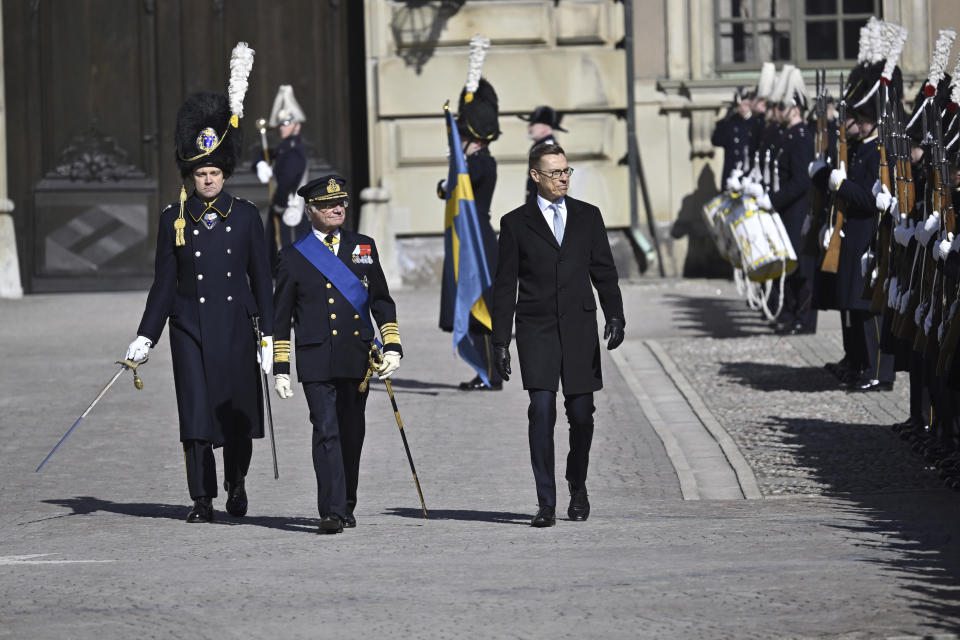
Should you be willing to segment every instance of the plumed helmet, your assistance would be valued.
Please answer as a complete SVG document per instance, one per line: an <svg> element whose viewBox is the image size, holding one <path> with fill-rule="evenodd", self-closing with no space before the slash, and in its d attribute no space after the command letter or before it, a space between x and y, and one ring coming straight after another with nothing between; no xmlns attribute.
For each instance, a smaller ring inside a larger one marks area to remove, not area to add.
<svg viewBox="0 0 960 640"><path fill-rule="evenodd" d="M231 176L242 148L242 132L232 116L227 96L223 94L204 92L191 95L180 108L177 114L175 130L176 160L182 176L185 177L198 167L213 166L220 168L226 177Z"/></svg>
<svg viewBox="0 0 960 640"><path fill-rule="evenodd" d="M303 111L295 97L292 85L280 85L274 101L269 120L269 126L272 127L294 123L301 123L306 121L306 117Z"/></svg>

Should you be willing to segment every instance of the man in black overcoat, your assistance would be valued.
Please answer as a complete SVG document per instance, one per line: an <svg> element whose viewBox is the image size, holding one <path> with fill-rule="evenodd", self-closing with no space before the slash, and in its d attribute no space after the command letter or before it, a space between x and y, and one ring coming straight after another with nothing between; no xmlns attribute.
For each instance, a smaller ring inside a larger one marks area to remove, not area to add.
<svg viewBox="0 0 960 640"><path fill-rule="evenodd" d="M204 93L191 96L178 112L175 137L177 160L183 179L194 188L189 198L181 191L181 202L169 205L160 215L154 278L135 340L129 347L126 358L139 361L146 357L150 347L157 343L169 319L170 347L189 491L194 503L187 522L209 522L213 520L212 499L217 496L217 479L213 449L223 446L226 510L237 517L247 514L245 480L252 454L252 438L263 438L263 404L258 357L268 373L272 359L272 286L260 214L254 204L223 191L224 181L232 174L241 146L240 128L231 119L226 95ZM264 337L259 356L251 317L259 316Z"/></svg>
<svg viewBox="0 0 960 640"><path fill-rule="evenodd" d="M398 368L402 352L395 304L391 298L373 238L342 229L348 204L347 184L341 176L334 174L315 179L300 189L312 226L312 232L280 251L274 300L276 337L274 369L276 391L283 400L293 395L290 383L290 345L291 325L295 329L297 376L304 389L313 428L312 451L318 490L319 533L340 533L344 527L355 527L359 466L365 431L365 405L369 391L358 389L368 369L368 356L375 336L370 314L378 324L382 342L382 362L378 370L380 377L387 378Z"/></svg>
<svg viewBox="0 0 960 640"><path fill-rule="evenodd" d="M553 435L556 418L556 394L562 381L565 407L570 428L566 475L571 496L568 515L573 520L587 520L590 508L585 484L593 432L594 392L602 388L599 344L596 315L597 305L591 285L597 290L606 321L604 332L608 350L616 348L623 340L625 321L617 273L599 208L566 196L572 171L561 146L543 144L530 151L528 171L538 186L538 196L501 218L498 266L494 283L493 330L494 360L505 381L511 372L509 350L515 315L517 346L524 389L529 392L529 444L539 507L531 525L542 528L555 524L556 496Z"/></svg>

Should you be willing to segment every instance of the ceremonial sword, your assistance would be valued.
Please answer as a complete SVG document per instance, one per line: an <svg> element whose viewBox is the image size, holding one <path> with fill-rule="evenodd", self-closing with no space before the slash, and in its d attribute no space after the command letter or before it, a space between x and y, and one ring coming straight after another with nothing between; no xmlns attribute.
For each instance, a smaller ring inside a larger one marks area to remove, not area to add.
<svg viewBox="0 0 960 640"><path fill-rule="evenodd" d="M278 466L274 435L274 430L269 390L266 373L257 363L260 370L261 386L265 404L265 412L270 440L274 472L275 479L279 479ZM252 316L253 325L257 342L257 354L262 354L261 350L262 342L262 333L259 323L259 316Z"/></svg>
<svg viewBox="0 0 960 640"><path fill-rule="evenodd" d="M125 370L129 369L133 372L135 388L139 390L143 388L143 384L142 379L137 375L137 367L147 362L147 358L145 358L139 362L135 362L131 360L117 361L115 364L121 365L119 369L80 416L62 437L35 470L35 472L39 472L47 462L106 393L121 375Z"/></svg>
<svg viewBox="0 0 960 640"><path fill-rule="evenodd" d="M386 386L403 443L425 519L429 517L425 504L420 485L404 429L403 424L394 395L391 382L388 378L383 379ZM369 366L365 377L358 387L361 393L367 390L370 376L382 361L381 355L376 345L372 345L368 358Z"/></svg>

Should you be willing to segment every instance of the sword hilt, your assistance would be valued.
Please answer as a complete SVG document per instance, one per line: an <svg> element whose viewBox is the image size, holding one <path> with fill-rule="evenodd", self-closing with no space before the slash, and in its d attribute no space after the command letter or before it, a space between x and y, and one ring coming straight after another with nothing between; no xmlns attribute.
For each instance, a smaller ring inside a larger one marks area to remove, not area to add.
<svg viewBox="0 0 960 640"><path fill-rule="evenodd" d="M379 369L379 367L382 363L382 357L379 350L375 344L373 344L368 354L368 367L364 377L357 389L362 393L367 391L369 384L369 380L373 373Z"/></svg>
<svg viewBox="0 0 960 640"><path fill-rule="evenodd" d="M131 370L133 374L133 381L134 385L137 390L143 390L144 384L137 372L137 368L148 361L148 358L144 358L141 362L136 362L129 359L122 361L117 361L114 363Z"/></svg>

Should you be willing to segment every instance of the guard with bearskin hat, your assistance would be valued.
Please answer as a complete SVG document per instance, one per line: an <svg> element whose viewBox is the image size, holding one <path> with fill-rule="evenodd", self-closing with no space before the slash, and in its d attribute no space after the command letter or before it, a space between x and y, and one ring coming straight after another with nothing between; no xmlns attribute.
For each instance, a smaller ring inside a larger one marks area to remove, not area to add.
<svg viewBox="0 0 960 640"><path fill-rule="evenodd" d="M254 51L240 42L232 53L229 96L217 93L200 93L190 96L178 111L175 132L176 159L183 181L193 190L189 197L182 186L180 201L165 208L160 215L155 262L155 274L135 340L129 346L126 358L136 362L144 361L168 324L179 419L189 491L194 503L187 522L211 522L214 518L212 501L219 493L213 448L223 447L226 510L237 518L247 513L245 479L252 456L252 439L264 437L259 359L268 373L272 362L272 286L259 211L251 202L232 196L222 188L233 171L241 151L240 118ZM251 318L259 317L264 336L258 345Z"/></svg>
<svg viewBox="0 0 960 640"><path fill-rule="evenodd" d="M459 99L457 122L472 188L487 266L491 274L496 271L498 250L497 237L491 222L491 205L497 178L497 164L488 146L500 136L498 98L493 86L480 75L490 40L480 35L471 38L468 77ZM502 389L502 380L491 361L490 330L471 317L469 335L486 368L489 387L478 375L469 381L460 383L459 388L466 391ZM441 304L439 326L444 331L453 332L456 291L455 281L444 277L441 288ZM492 285L482 292L488 309L492 308ZM446 179L438 183L438 197L447 199ZM445 255L444 271L452 273L453 256Z"/></svg>

